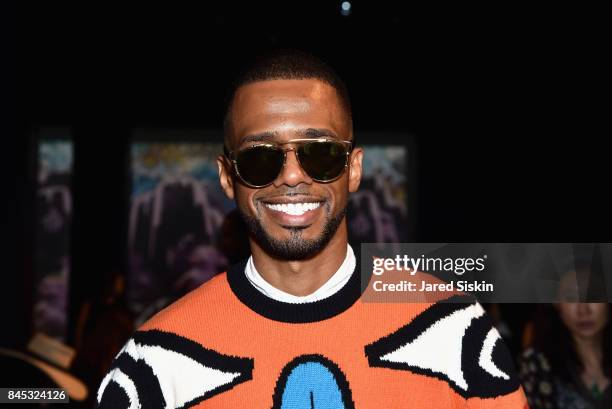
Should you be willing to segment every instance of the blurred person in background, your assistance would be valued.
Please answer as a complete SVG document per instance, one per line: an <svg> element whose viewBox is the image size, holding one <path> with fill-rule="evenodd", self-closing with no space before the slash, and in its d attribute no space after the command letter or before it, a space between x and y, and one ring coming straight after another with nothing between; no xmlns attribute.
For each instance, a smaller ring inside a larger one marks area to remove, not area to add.
<svg viewBox="0 0 612 409"><path fill-rule="evenodd" d="M595 409L612 408L612 389L609 384L612 377L612 327L610 323L610 305L606 303L596 303L574 302L579 299L578 280L582 277L588 277L580 273L586 270L577 268L578 272L571 272L564 275L560 285L560 302L555 304L544 304L540 306L533 324L533 338L532 347L527 348L520 359L519 370L531 409L547 408L568 409Z"/></svg>
<svg viewBox="0 0 612 409"><path fill-rule="evenodd" d="M77 352L71 370L85 382L91 392L87 400L79 407L92 407L95 403L95 391L100 382L117 353L130 336L134 329L134 317L125 302L125 276L118 268L109 272L101 293L84 302L80 310L75 333L75 345Z"/></svg>

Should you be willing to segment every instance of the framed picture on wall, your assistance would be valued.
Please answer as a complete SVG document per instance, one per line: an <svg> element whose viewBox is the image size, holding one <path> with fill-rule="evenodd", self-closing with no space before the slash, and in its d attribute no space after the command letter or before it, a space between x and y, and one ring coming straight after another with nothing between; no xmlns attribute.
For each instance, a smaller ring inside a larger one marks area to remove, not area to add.
<svg viewBox="0 0 612 409"><path fill-rule="evenodd" d="M239 245L228 242L227 235L244 239L244 235L222 234L235 228L234 204L225 196L219 185L216 158L222 151L221 132L192 130L134 130L130 148L130 200L128 222L128 263L129 269L127 293L130 306L136 312L146 315L198 286L226 268L240 251Z"/></svg>
<svg viewBox="0 0 612 409"><path fill-rule="evenodd" d="M364 152L362 167L362 180L358 191L351 194L348 211L349 216L348 221L349 243L396 243L413 241L415 232L415 215L416 149L416 141L412 135L377 131L361 132L355 131L357 144L363 148Z"/></svg>
<svg viewBox="0 0 612 409"><path fill-rule="evenodd" d="M68 321L68 304L71 260L71 228L73 212L72 200L73 145L70 128L41 128L34 131L36 151L36 199L34 283L33 306L33 332L41 332L58 339L65 341Z"/></svg>

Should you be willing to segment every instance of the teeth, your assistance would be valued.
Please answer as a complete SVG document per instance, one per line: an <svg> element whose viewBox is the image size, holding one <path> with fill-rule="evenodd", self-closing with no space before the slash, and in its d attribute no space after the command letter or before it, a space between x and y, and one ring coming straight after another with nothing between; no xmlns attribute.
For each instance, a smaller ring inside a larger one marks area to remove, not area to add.
<svg viewBox="0 0 612 409"><path fill-rule="evenodd" d="M273 210L283 212L295 216L299 216L303 214L307 211L313 210L319 207L320 203L300 203L278 204L266 204L264 205Z"/></svg>

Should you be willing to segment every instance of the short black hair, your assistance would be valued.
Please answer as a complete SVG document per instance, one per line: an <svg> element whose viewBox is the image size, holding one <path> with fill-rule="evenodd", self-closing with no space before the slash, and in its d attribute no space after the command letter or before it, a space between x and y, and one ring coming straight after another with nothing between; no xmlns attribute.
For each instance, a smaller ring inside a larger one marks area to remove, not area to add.
<svg viewBox="0 0 612 409"><path fill-rule="evenodd" d="M262 81L285 79L317 79L330 85L335 89L345 110L352 130L352 115L351 104L348 90L344 82L329 65L317 57L304 51L293 49L276 49L260 56L247 66L236 78L231 85L225 101L225 112L223 125L225 146L228 146L229 129L230 127L233 101L238 88L251 83Z"/></svg>

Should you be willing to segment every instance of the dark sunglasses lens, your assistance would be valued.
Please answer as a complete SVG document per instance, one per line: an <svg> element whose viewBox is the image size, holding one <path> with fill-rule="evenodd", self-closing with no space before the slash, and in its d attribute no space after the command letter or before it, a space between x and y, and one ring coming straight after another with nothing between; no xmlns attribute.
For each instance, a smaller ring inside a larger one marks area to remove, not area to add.
<svg viewBox="0 0 612 409"><path fill-rule="evenodd" d="M334 142L313 142L302 145L298 150L300 163L304 170L313 178L319 181L329 181L339 176L343 171L346 164L346 157L347 149L343 144Z"/></svg>
<svg viewBox="0 0 612 409"><path fill-rule="evenodd" d="M272 182L278 177L284 162L284 155L282 150L271 147L259 146L239 151L236 157L236 166L241 178L247 183L254 186L261 186L266 185Z"/></svg>

